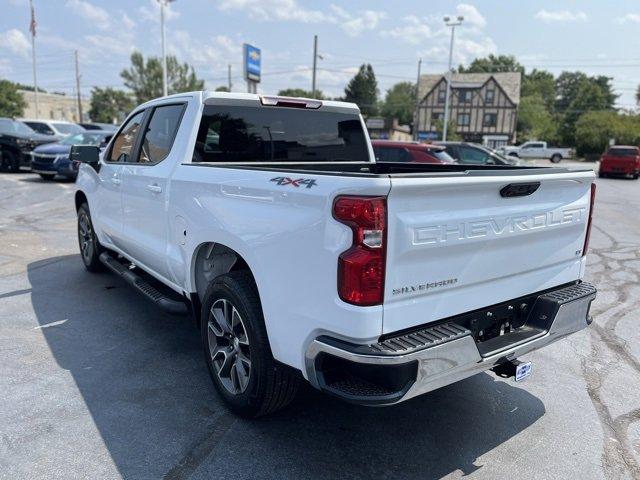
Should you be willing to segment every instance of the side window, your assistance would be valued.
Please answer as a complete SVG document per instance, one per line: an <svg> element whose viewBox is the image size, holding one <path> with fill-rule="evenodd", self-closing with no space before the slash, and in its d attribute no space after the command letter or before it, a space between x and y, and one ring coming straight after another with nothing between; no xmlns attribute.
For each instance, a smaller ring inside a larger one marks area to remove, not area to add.
<svg viewBox="0 0 640 480"><path fill-rule="evenodd" d="M446 145L445 150L450 156L456 160L460 160L460 155L457 147L452 145Z"/></svg>
<svg viewBox="0 0 640 480"><path fill-rule="evenodd" d="M160 106L155 108L145 134L139 159L139 163L148 163L155 164L165 159L168 155L171 149L180 121L184 107L183 103L178 105L172 105Z"/></svg>
<svg viewBox="0 0 640 480"><path fill-rule="evenodd" d="M38 133L48 135L53 135L54 131L47 125L43 123L36 122L32 122L27 124Z"/></svg>
<svg viewBox="0 0 640 480"><path fill-rule="evenodd" d="M109 161L114 162L128 162L132 161L131 156L144 114L144 110L134 115L124 126L115 139L109 157Z"/></svg>
<svg viewBox="0 0 640 480"><path fill-rule="evenodd" d="M466 164L485 164L490 158L489 154L481 150L473 148L467 147L459 147L461 154L460 162Z"/></svg>

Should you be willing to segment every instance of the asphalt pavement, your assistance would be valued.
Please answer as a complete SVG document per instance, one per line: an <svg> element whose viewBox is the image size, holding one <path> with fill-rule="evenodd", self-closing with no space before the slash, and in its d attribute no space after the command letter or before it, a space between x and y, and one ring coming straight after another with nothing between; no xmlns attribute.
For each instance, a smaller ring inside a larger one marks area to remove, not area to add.
<svg viewBox="0 0 640 480"><path fill-rule="evenodd" d="M198 334L189 318L166 315L113 275L86 273L78 254L72 183L42 181L36 174L0 174L0 478L129 478L133 479L278 478L387 478L560 479L640 479L640 220L640 180L598 179L597 199L586 279L600 289L592 310L596 322L588 329L526 357L533 362L533 376L519 384L483 373L394 407L364 408L339 402L307 386L290 408L253 422L233 417L218 399L206 371Z"/></svg>

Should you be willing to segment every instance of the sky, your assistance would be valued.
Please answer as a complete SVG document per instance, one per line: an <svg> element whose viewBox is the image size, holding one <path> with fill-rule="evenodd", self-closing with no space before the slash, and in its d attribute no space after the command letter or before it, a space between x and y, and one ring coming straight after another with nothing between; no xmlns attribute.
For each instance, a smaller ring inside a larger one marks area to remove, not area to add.
<svg viewBox="0 0 640 480"><path fill-rule="evenodd" d="M640 81L640 1L485 0L460 2L425 0L353 0L349 1L269 0L175 0L168 8L166 18L167 51L194 66L197 74L211 90L227 83L227 67L232 66L232 90L246 91L242 70L242 44L246 42L262 49L263 79L257 91L271 94L288 87L311 89L311 75L313 35L318 35L319 53L317 87L329 96L342 96L346 84L362 63L371 63L378 79L381 96L396 82L416 80L418 59L422 59L422 73L442 73L447 67L450 32L442 20L445 15L464 16L463 24L457 28L453 55L454 65L467 64L474 58L494 54L514 55L529 69L545 69L557 74L564 70L578 70L612 77L620 107L635 107L635 90ZM131 52L137 49L146 55L160 55L160 14L157 0L33 0L37 24L36 53L39 86L48 90L73 93L75 88L74 51L78 50L82 93L88 96L92 87L123 87L119 72L128 66ZM0 77L32 85L29 0L0 0Z"/></svg>

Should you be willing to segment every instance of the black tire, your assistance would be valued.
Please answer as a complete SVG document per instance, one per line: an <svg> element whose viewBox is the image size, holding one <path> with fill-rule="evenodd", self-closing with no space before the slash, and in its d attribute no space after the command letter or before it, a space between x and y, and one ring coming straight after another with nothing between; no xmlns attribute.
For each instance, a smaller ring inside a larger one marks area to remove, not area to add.
<svg viewBox="0 0 640 480"><path fill-rule="evenodd" d="M550 160L553 163L558 163L562 160L562 156L559 154L553 154Z"/></svg>
<svg viewBox="0 0 640 480"><path fill-rule="evenodd" d="M599 178L606 178L606 174L601 172L598 173Z"/></svg>
<svg viewBox="0 0 640 480"><path fill-rule="evenodd" d="M20 168L19 163L19 158L15 152L9 151L2 151L2 161L0 165L0 171L7 172L12 172L14 173L19 172Z"/></svg>
<svg viewBox="0 0 640 480"><path fill-rule="evenodd" d="M39 174L41 178L45 181L51 181L54 179L55 175L56 174L41 174L43 173Z"/></svg>
<svg viewBox="0 0 640 480"><path fill-rule="evenodd" d="M78 238L81 258L87 270L91 272L99 272L104 270L104 266L99 259L100 254L104 251L98 240L92 225L88 204L84 203L78 208Z"/></svg>
<svg viewBox="0 0 640 480"><path fill-rule="evenodd" d="M295 398L300 382L300 373L275 361L272 355L267 335L259 297L253 278L248 271L235 271L217 277L208 287L203 300L201 316L202 320L201 333L205 358L211 378L219 394L229 408L238 415L249 418L255 418L278 410L286 406ZM221 321L219 315L225 316L236 320L228 322ZM220 328L226 324L228 328ZM215 317L213 310L218 312Z"/></svg>

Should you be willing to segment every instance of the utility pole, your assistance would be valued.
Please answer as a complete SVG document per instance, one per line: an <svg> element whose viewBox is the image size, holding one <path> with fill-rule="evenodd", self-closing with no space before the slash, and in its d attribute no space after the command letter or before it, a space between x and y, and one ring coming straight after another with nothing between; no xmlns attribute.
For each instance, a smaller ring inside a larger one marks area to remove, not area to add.
<svg viewBox="0 0 640 480"><path fill-rule="evenodd" d="M79 63L78 58L78 50L75 50L75 63L76 83L77 97L78 119L78 123L83 121L81 100L80 85Z"/></svg>
<svg viewBox="0 0 640 480"><path fill-rule="evenodd" d="M168 94L167 66L165 46L165 12L164 10L166 5L175 0L157 0L160 4L161 24L161 43L162 55L163 77L163 96L167 96Z"/></svg>
<svg viewBox="0 0 640 480"><path fill-rule="evenodd" d="M228 90L230 93L232 88L231 73L231 64L228 64Z"/></svg>
<svg viewBox="0 0 640 480"><path fill-rule="evenodd" d="M39 118L39 108L38 87L37 83L36 62L35 38L36 34L36 29L37 23L35 17L34 9L32 0L30 0L30 10L31 16L30 25L29 29L31 34L32 48L32 57L33 79L34 87L35 109L35 114L36 118Z"/></svg>
<svg viewBox="0 0 640 480"><path fill-rule="evenodd" d="M316 98L316 80L317 60L318 56L317 51L317 46L318 36L314 35L313 58L312 82L312 98Z"/></svg>
<svg viewBox="0 0 640 480"><path fill-rule="evenodd" d="M445 25L451 27L451 35L449 55L448 66L446 77L446 88L445 105L444 122L442 140L446 141L447 138L449 118L449 104L451 85L451 78L452 58L454 42L455 27L461 25L464 19L464 16L458 16L456 21L451 21L450 17L446 16L444 19Z"/></svg>
<svg viewBox="0 0 640 480"><path fill-rule="evenodd" d="M421 67L422 59L420 58L418 62L417 76L416 89L415 110L413 130L413 137L414 141L418 141L418 136L420 116L419 107L420 101L419 92L419 88L421 72Z"/></svg>

